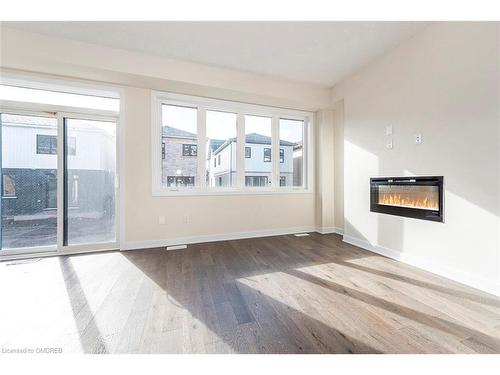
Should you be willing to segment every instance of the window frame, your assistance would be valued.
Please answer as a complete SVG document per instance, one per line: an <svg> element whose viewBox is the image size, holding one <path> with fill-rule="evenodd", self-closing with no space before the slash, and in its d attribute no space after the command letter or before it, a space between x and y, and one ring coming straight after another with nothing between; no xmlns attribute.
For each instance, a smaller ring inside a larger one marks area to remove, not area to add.
<svg viewBox="0 0 500 375"><path fill-rule="evenodd" d="M151 90L151 137L152 177L152 196L202 195L249 194L298 193L312 193L314 188L313 184L314 176L313 162L314 152L313 145L314 113L305 111L295 110L208 98ZM198 172L194 187L186 188L175 188L163 186L161 182L162 168L161 145L162 105L170 105L197 108L197 130ZM204 141L206 137L206 110L235 113L237 117L237 139L236 166L237 170L236 183L231 187L208 187L204 178L207 172L206 145ZM245 115L270 117L272 121L272 136L271 155L272 171L269 177L270 182L269 187L245 187L245 159L246 161L244 119ZM279 119L290 119L304 121L303 143L304 149L302 186L280 187L279 178L280 174Z"/></svg>

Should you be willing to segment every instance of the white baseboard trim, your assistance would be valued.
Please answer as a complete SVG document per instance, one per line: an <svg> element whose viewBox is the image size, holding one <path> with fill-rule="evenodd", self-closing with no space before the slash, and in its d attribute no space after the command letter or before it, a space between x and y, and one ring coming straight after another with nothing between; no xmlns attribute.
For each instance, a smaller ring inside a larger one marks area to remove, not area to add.
<svg viewBox="0 0 500 375"><path fill-rule="evenodd" d="M292 228L287 228L263 230L256 231L238 232L223 234L209 235L182 237L169 239L137 241L128 241L121 245L121 250L131 250L162 247L179 245L200 243L222 241L242 239L273 236L292 234L300 233L315 232L317 228L313 227L294 227Z"/></svg>
<svg viewBox="0 0 500 375"><path fill-rule="evenodd" d="M382 246L371 244L370 242L346 235L343 235L343 241L345 242L369 251L391 258L416 267L435 274L461 283L497 296L500 296L500 285L472 274L448 267L434 264L433 263L414 255L410 255L391 249Z"/></svg>
<svg viewBox="0 0 500 375"><path fill-rule="evenodd" d="M334 227L317 227L315 231L321 234L333 234L331 233L343 235L343 230L342 228Z"/></svg>

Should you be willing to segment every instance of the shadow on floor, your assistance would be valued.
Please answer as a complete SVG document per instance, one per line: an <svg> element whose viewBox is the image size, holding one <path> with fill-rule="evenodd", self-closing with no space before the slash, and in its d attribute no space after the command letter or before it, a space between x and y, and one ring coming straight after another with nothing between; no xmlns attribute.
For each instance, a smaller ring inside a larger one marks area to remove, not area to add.
<svg viewBox="0 0 500 375"><path fill-rule="evenodd" d="M108 351L105 341L94 319L94 315L90 308L89 304L84 291L81 285L78 277L71 262L71 257L65 256L59 257L59 263L69 301L71 306L75 322L77 327L80 343L84 353L101 354L106 354Z"/></svg>

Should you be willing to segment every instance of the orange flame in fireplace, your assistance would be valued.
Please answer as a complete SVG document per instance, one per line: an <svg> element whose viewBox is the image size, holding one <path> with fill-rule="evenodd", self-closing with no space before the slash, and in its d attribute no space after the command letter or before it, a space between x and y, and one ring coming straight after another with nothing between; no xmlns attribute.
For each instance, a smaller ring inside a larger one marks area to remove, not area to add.
<svg viewBox="0 0 500 375"><path fill-rule="evenodd" d="M433 199L427 196L416 198L400 194L390 193L380 193L379 195L378 204L396 206L415 208L422 209L439 210L439 207L437 199Z"/></svg>

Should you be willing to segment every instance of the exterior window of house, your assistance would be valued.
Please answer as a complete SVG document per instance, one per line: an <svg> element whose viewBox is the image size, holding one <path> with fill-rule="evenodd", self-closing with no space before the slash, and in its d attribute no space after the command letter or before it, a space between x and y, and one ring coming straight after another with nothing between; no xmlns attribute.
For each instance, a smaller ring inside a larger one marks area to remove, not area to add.
<svg viewBox="0 0 500 375"><path fill-rule="evenodd" d="M165 158L165 142L162 142L162 160L166 159Z"/></svg>
<svg viewBox="0 0 500 375"><path fill-rule="evenodd" d="M245 115L245 138L246 146L255 150L256 155L263 155L263 158L259 157L245 159L245 186L250 187L270 187L271 176L273 168L271 163L272 145L272 121L270 117L257 116L249 115Z"/></svg>
<svg viewBox="0 0 500 375"><path fill-rule="evenodd" d="M36 136L37 142L37 154L47 154L56 155L57 153L57 137L54 135L45 135L39 134Z"/></svg>
<svg viewBox="0 0 500 375"><path fill-rule="evenodd" d="M245 185L251 187L264 187L268 186L269 182L269 180L267 176L245 176Z"/></svg>
<svg viewBox="0 0 500 375"><path fill-rule="evenodd" d="M251 147L245 147L245 158L251 158Z"/></svg>
<svg viewBox="0 0 500 375"><path fill-rule="evenodd" d="M280 176L280 187L286 186L286 177L284 176Z"/></svg>
<svg viewBox="0 0 500 375"><path fill-rule="evenodd" d="M280 187L303 187L304 161L304 154L303 150L304 136L304 121L300 120L293 120L281 118L279 123L280 145ZM284 178L284 184L281 183L281 178Z"/></svg>
<svg viewBox="0 0 500 375"><path fill-rule="evenodd" d="M271 148L264 148L264 162L271 162Z"/></svg>
<svg viewBox="0 0 500 375"><path fill-rule="evenodd" d="M3 176L3 186L2 196L5 197L15 197L16 195L16 191L15 182L14 178L11 175L5 174Z"/></svg>
<svg viewBox="0 0 500 375"><path fill-rule="evenodd" d="M215 169L207 168L206 183L206 187L232 187L237 181L236 175L237 171L236 167L237 157L236 159L237 146L237 115L234 113L206 110L206 132L207 142L206 149L207 155L206 157L207 161L206 165L210 167L209 159L214 155L214 166L219 166L215 174Z"/></svg>
<svg viewBox="0 0 500 375"><path fill-rule="evenodd" d="M42 154L57 155L57 136L53 135L45 135L37 134L37 154ZM76 155L76 137L68 137L67 150L68 155Z"/></svg>
<svg viewBox="0 0 500 375"><path fill-rule="evenodd" d="M214 167L218 166L217 165L217 159L215 156L213 160L214 160Z"/></svg>
<svg viewBox="0 0 500 375"><path fill-rule="evenodd" d="M193 176L167 176L167 185L170 187L184 187L193 186L195 182Z"/></svg>
<svg viewBox="0 0 500 375"><path fill-rule="evenodd" d="M183 144L183 156L192 156L196 157L197 155L197 145L193 144Z"/></svg>
<svg viewBox="0 0 500 375"><path fill-rule="evenodd" d="M161 133L164 152L164 159L161 164L162 180L162 186L169 188L191 188L195 186L198 167L197 148L198 135L197 134L197 109L183 106L162 104L161 109Z"/></svg>

